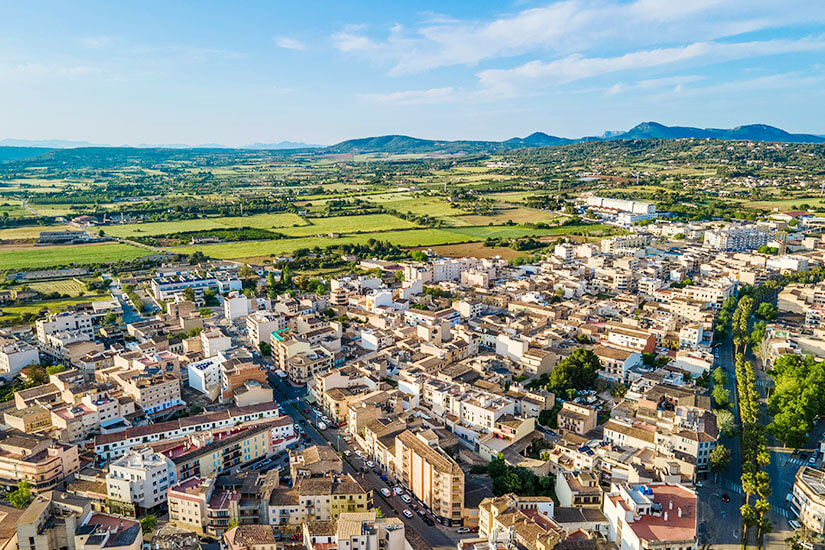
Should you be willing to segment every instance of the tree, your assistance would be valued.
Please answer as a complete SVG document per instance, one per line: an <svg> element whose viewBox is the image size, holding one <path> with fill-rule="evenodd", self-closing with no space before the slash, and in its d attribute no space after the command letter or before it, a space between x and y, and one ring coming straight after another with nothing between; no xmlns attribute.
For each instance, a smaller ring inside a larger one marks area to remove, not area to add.
<svg viewBox="0 0 825 550"><path fill-rule="evenodd" d="M188 286L182 291L181 295L185 298L184 299L188 301L193 302L197 299L196 298L195 292L193 288L189 286Z"/></svg>
<svg viewBox="0 0 825 550"><path fill-rule="evenodd" d="M410 258L418 262L424 262L428 260L427 254L423 251L419 250L415 250L410 253Z"/></svg>
<svg viewBox="0 0 825 550"><path fill-rule="evenodd" d="M778 315L777 307L767 302L764 302L759 305L754 313L754 316L759 319L766 321L771 321L776 319Z"/></svg>
<svg viewBox="0 0 825 550"><path fill-rule="evenodd" d="M522 486L521 481L518 475L511 471L507 471L507 472L493 480L493 493L497 496L499 496L510 493L520 493Z"/></svg>
<svg viewBox="0 0 825 550"><path fill-rule="evenodd" d="M717 444L711 452L709 456L709 464L712 471L716 473L722 473L728 470L731 458L731 451L721 444Z"/></svg>
<svg viewBox="0 0 825 550"><path fill-rule="evenodd" d="M555 393L569 395L577 390L591 389L596 380L600 366L599 360L592 350L580 348L572 352L572 354L558 363L551 373L548 383Z"/></svg>
<svg viewBox="0 0 825 550"><path fill-rule="evenodd" d="M57 365L53 365L46 367L46 374L48 375L52 375L57 374L63 372L67 370L67 367L62 364L55 364Z"/></svg>
<svg viewBox="0 0 825 550"><path fill-rule="evenodd" d="M715 386L712 393L713 398L717 408L724 409L728 409L731 403L730 399L731 395L730 391L722 386Z"/></svg>
<svg viewBox="0 0 825 550"><path fill-rule="evenodd" d="M142 530L145 534L153 531L157 528L157 520L156 516L152 515L147 515L140 520L141 522Z"/></svg>
<svg viewBox="0 0 825 550"><path fill-rule="evenodd" d="M7 500L16 508L21 510L27 508L29 504L34 500L31 491L31 487L28 481L23 480L18 482L16 490L7 495Z"/></svg>
<svg viewBox="0 0 825 550"><path fill-rule="evenodd" d="M114 312L110 311L108 312L107 312L103 319L103 324L109 326L107 325L112 325L117 323L118 318L116 314Z"/></svg>
<svg viewBox="0 0 825 550"><path fill-rule="evenodd" d="M716 418L717 427L722 433L728 437L732 437L736 431L736 422L733 413L725 409L718 409L714 411Z"/></svg>
<svg viewBox="0 0 825 550"><path fill-rule="evenodd" d="M716 385L720 386L724 386L727 384L728 378L727 374L723 368L717 367L713 372L713 380Z"/></svg>
<svg viewBox="0 0 825 550"><path fill-rule="evenodd" d="M272 352L272 347L270 343L268 342L263 341L259 343L259 349L260 353L264 356L270 356Z"/></svg>

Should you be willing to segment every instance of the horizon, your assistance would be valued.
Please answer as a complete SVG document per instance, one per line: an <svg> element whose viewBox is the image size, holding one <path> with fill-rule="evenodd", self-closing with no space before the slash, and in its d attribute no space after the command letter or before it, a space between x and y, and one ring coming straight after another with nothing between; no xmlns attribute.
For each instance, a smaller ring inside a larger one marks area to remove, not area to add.
<svg viewBox="0 0 825 550"><path fill-rule="evenodd" d="M361 2L354 6L325 4L276 6L261 1L239 6L204 1L196 12L183 5L82 3L8 6L0 30L0 99L6 107L2 140L78 141L115 146L219 144L225 148L286 141L328 145L360 137L403 135L422 139L500 141L537 132L574 139L630 129L643 120L667 125L725 129L748 124L768 124L792 133L822 134L825 130L811 126L822 119L825 36L825 10L811 10L808 1L792 0L781 5L765 0L697 1L684 6L658 0L593 2L588 0L518 1L503 5L494 2L400 5Z"/></svg>

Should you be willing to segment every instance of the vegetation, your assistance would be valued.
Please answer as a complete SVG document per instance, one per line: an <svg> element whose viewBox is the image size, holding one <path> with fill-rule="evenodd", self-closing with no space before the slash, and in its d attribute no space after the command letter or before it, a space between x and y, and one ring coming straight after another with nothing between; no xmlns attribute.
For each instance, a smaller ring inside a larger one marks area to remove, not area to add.
<svg viewBox="0 0 825 550"><path fill-rule="evenodd" d="M28 481L23 480L18 482L16 490L11 492L7 495L7 500L16 508L20 510L27 508L34 498L31 491L31 487Z"/></svg>

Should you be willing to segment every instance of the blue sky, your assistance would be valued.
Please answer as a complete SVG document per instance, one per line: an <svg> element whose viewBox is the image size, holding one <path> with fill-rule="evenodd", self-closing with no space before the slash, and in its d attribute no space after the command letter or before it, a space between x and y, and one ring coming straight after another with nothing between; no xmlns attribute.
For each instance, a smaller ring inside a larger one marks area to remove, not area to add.
<svg viewBox="0 0 825 550"><path fill-rule="evenodd" d="M85 140L113 144L168 143L220 143L230 145L287 140L329 144L348 138L393 133L445 139L504 139L540 131L572 138L628 128L647 119L669 124L724 127L760 122L797 132L825 133L825 2L818 0L625 0L390 2L233 2L193 1L75 2L17 2L4 4L0 32L0 138Z"/></svg>

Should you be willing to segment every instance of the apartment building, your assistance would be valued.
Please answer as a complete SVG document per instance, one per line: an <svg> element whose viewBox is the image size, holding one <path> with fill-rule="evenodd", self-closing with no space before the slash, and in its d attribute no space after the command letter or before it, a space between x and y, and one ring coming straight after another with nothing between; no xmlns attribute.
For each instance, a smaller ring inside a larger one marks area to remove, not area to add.
<svg viewBox="0 0 825 550"><path fill-rule="evenodd" d="M601 508L602 500L602 492L599 482L598 474L588 471L582 472L560 471L556 476L555 491L560 507L569 508Z"/></svg>
<svg viewBox="0 0 825 550"><path fill-rule="evenodd" d="M107 460L124 455L133 448L140 445L181 438L191 434L213 430L220 430L238 425L254 423L279 418L278 403L266 403L247 407L231 408L227 410L202 414L170 421L134 427L121 431L96 435L94 445L96 455ZM291 436L293 424L288 417L283 417L288 423L279 434L278 438Z"/></svg>
<svg viewBox="0 0 825 550"><path fill-rule="evenodd" d="M67 493L56 491L47 491L36 495L33 501L23 512L13 527L16 532L16 547L20 550L60 550L74 547L75 539L78 530L93 514L90 500Z"/></svg>
<svg viewBox="0 0 825 550"><path fill-rule="evenodd" d="M394 517L379 517L376 511L365 512L346 512L339 515L337 522L307 522L302 525L303 541L312 548L320 548L316 544L327 544L334 545L339 550L360 550L365 549L404 550L408 547L405 536L405 527L401 519Z"/></svg>
<svg viewBox="0 0 825 550"><path fill-rule="evenodd" d="M732 225L724 229L706 230L704 236L704 247L721 251L737 251L752 250L756 249L760 246L767 245L773 238L771 234L757 229L751 225Z"/></svg>
<svg viewBox="0 0 825 550"><path fill-rule="evenodd" d="M7 431L0 434L0 485L9 490L15 490L19 481L28 481L34 493L40 493L53 489L68 476L78 470L80 466L77 447L56 442L48 437Z"/></svg>
<svg viewBox="0 0 825 550"><path fill-rule="evenodd" d="M8 338L0 339L0 377L8 379L12 378L18 374L23 368L40 362L39 353L36 348L23 340Z"/></svg>
<svg viewBox="0 0 825 550"><path fill-rule="evenodd" d="M94 335L93 320L92 315L84 312L75 312L65 311L50 314L46 319L40 319L35 322L37 338L42 345L47 345L47 336L52 334L61 333L77 333L77 338L85 338L85 340L91 340Z"/></svg>
<svg viewBox="0 0 825 550"><path fill-rule="evenodd" d="M594 429L597 425L598 411L591 407L570 401L566 401L557 415L557 424L559 433L563 433L571 432L579 435L583 435Z"/></svg>
<svg viewBox="0 0 825 550"><path fill-rule="evenodd" d="M459 525L463 521L464 497L464 474L459 465L442 450L438 446L438 436L429 429L415 433L407 430L396 436L395 457L395 477L431 511L438 521L446 525Z"/></svg>
<svg viewBox="0 0 825 550"><path fill-rule="evenodd" d="M479 536L494 544L513 545L519 547L551 550L567 537L567 533L554 519L554 503L550 497L524 497L513 494L508 494L500 497L486 498L479 504Z"/></svg>
<svg viewBox="0 0 825 550"><path fill-rule="evenodd" d="M603 511L608 521L608 540L615 542L619 550L694 550L698 547L696 530L698 516L696 492L684 486L660 483L645 485L635 485L625 483L614 486L612 491L605 495Z"/></svg>
<svg viewBox="0 0 825 550"><path fill-rule="evenodd" d="M792 499L789 506L797 515L797 520L815 535L825 535L825 474L822 470L803 465L799 469L796 474L792 490Z"/></svg>
<svg viewBox="0 0 825 550"><path fill-rule="evenodd" d="M256 348L263 342L270 343L273 331L286 329L287 325L286 317L273 312L257 311L250 314L246 319L247 337L250 344Z"/></svg>
<svg viewBox="0 0 825 550"><path fill-rule="evenodd" d="M150 447L135 448L127 454L109 463L109 471L106 476L106 485L108 497L113 500L124 503L132 503L140 510L150 510L165 502L167 498L167 489L176 483L176 471L172 460L165 456L154 452Z"/></svg>
<svg viewBox="0 0 825 550"><path fill-rule="evenodd" d="M148 414L156 414L173 410L184 405L181 396L180 379L171 373L149 374L136 370L114 374L111 379L122 388L124 393L132 398L139 407Z"/></svg>
<svg viewBox="0 0 825 550"><path fill-rule="evenodd" d="M613 382L618 382L625 383L629 382L628 375L631 369L643 365L641 352L609 346L597 346L593 351L598 358L601 366L599 373L600 377Z"/></svg>
<svg viewBox="0 0 825 550"><path fill-rule="evenodd" d="M210 289L220 294L224 294L234 291L240 292L242 288L241 281L233 274L223 271L216 271L203 275L189 274L174 276L153 278L150 284L154 298L161 301L175 300L177 296L182 294L185 289L190 288L194 291L196 298L201 298L205 290Z"/></svg>

